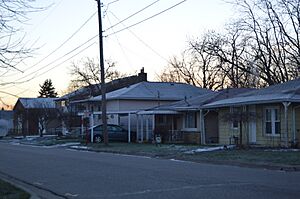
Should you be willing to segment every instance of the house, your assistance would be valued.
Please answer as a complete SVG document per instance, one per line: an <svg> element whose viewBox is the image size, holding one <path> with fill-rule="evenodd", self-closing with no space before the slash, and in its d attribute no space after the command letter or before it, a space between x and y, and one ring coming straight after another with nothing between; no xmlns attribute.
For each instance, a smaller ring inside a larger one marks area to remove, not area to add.
<svg viewBox="0 0 300 199"><path fill-rule="evenodd" d="M95 85L90 85L76 90L61 97L55 100L56 106L61 113L63 113L62 122L63 130L62 128L63 133L72 132L73 130L77 131L77 129L82 127L82 120L81 116L77 116L79 112L83 112L86 108L80 103L73 103L80 100L86 100L96 96L101 95L101 84L93 84ZM138 75L134 75L113 80L109 82L105 83L107 93L135 84L140 82L147 81L147 73L145 73L143 67Z"/></svg>
<svg viewBox="0 0 300 199"><path fill-rule="evenodd" d="M203 107L208 110L218 112L219 144L229 144L234 142L245 145L252 145L270 147L286 147L299 146L300 132L300 78L294 80L245 93L235 97L217 101L204 105ZM229 121L227 116L232 116Z"/></svg>
<svg viewBox="0 0 300 199"><path fill-rule="evenodd" d="M193 143L197 144L214 143L218 143L219 134L218 125L218 113L213 110L207 110L203 109L203 105L216 101L230 98L241 93L249 91L254 89L247 89L242 88L238 89L226 89L218 91L212 92L194 97L185 99L181 101L165 105L159 106L149 109L138 112L139 115L153 115L155 118L155 133L159 134L162 138L163 142L173 142Z"/></svg>
<svg viewBox="0 0 300 199"><path fill-rule="evenodd" d="M106 94L107 105L108 123L121 125L129 131L137 131L137 139L140 141L151 140L153 133L153 116L146 115L144 116L135 114L139 111L151 108L152 107L163 105L201 95L212 93L212 91L205 89L182 83L158 82L148 82L144 81L127 87L110 92ZM90 124L91 126L101 123L101 95L96 97L93 97L87 100L80 100L72 102L85 107L85 110L90 112L93 115ZM144 131L145 128L146 133L144 137L144 133L138 133ZM79 113L84 117L84 112Z"/></svg>
<svg viewBox="0 0 300 199"><path fill-rule="evenodd" d="M1 110L0 113L0 138L5 136L13 131L13 111L9 111Z"/></svg>
<svg viewBox="0 0 300 199"><path fill-rule="evenodd" d="M95 85L90 85L76 90L61 97L55 100L58 108L67 108L69 112L75 112L82 111L82 106L81 108L80 104L72 103L74 101L89 99L89 98L101 95L101 84L93 84ZM136 75L128 76L129 77L124 77L108 82L105 84L107 93L116 90L135 84L140 82L147 81L147 73L145 73L143 67L140 72ZM75 105L80 105L78 106Z"/></svg>
<svg viewBox="0 0 300 199"><path fill-rule="evenodd" d="M55 98L19 98L16 103L13 110L14 112L14 126L15 130L14 135L20 135L24 136L31 135L56 134L56 128L60 127L61 123L58 118L57 110L55 106Z"/></svg>

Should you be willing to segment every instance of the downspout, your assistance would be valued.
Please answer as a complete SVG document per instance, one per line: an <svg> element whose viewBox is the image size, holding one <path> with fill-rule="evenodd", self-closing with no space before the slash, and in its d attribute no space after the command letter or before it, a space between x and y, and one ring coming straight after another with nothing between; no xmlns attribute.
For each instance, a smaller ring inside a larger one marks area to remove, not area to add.
<svg viewBox="0 0 300 199"><path fill-rule="evenodd" d="M205 134L206 136L205 127L205 116L210 112L209 110L204 114L203 115L203 111L204 110L200 109L200 120L201 124L200 122L201 132L201 144L206 144L206 138Z"/></svg>
<svg viewBox="0 0 300 199"><path fill-rule="evenodd" d="M285 146L287 149L288 145L288 106L292 103L290 102L283 102L284 108L285 125Z"/></svg>
<svg viewBox="0 0 300 199"><path fill-rule="evenodd" d="M132 142L131 141L131 114L129 111L128 116L128 143Z"/></svg>
<svg viewBox="0 0 300 199"><path fill-rule="evenodd" d="M200 129L200 142L202 145L205 144L205 138L203 130L203 122L202 124L203 116L203 111L204 110L200 109L200 115L199 119Z"/></svg>

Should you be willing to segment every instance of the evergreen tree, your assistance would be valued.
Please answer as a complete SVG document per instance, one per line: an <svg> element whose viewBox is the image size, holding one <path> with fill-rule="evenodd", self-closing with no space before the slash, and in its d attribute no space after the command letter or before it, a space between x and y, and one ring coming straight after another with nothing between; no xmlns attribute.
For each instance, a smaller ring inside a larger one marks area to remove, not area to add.
<svg viewBox="0 0 300 199"><path fill-rule="evenodd" d="M52 83L51 79L46 79L44 83L42 84L44 85L40 85L41 88L39 92L39 96L37 97L42 98L53 98L58 96L57 92L55 92L55 89Z"/></svg>

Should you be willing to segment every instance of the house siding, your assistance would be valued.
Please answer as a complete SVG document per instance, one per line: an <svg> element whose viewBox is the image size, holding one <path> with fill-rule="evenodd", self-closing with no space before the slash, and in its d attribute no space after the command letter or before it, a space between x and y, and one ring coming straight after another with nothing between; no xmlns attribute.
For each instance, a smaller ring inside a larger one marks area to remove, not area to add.
<svg viewBox="0 0 300 199"><path fill-rule="evenodd" d="M234 141L233 136L238 137L239 133L238 129L236 129L232 128L232 126L231 122L225 120L225 115L229 113L229 108L220 108L219 111L218 119L219 127L219 143L222 144L226 145L230 144L234 144Z"/></svg>
<svg viewBox="0 0 300 199"><path fill-rule="evenodd" d="M295 125L295 129L292 130L295 130L296 142L297 143L295 143L298 148L300 148L300 107L296 106L294 106L295 110L295 121L294 119Z"/></svg>
<svg viewBox="0 0 300 199"><path fill-rule="evenodd" d="M282 103L275 104L261 105L256 105L256 145L270 147L275 147L284 146L286 142L285 121L284 111L284 107ZM230 121L224 121L224 116L230 112L230 108L219 108L219 142L221 144L233 144L229 142L231 141L233 136L239 137L239 129L233 129ZM279 108L280 116L280 134L272 136L265 133L265 127L264 110L267 108L275 108ZM288 120L287 118L288 126L288 132L287 137L289 146L291 145L293 138L293 130L294 126L293 115L293 108L296 105L290 105L288 108ZM296 135L299 140L300 134L300 110L296 109L295 116L295 125ZM245 122L243 125L243 144L249 144L249 125Z"/></svg>

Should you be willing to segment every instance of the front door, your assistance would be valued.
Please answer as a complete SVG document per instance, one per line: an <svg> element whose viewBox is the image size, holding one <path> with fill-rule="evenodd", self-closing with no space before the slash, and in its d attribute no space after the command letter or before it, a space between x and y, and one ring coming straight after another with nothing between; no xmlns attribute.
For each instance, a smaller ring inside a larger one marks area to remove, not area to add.
<svg viewBox="0 0 300 199"><path fill-rule="evenodd" d="M249 143L252 144L256 144L256 117L255 119L256 115L256 106L254 105L250 105L249 109L250 115L251 113L250 120L248 123L249 125Z"/></svg>

